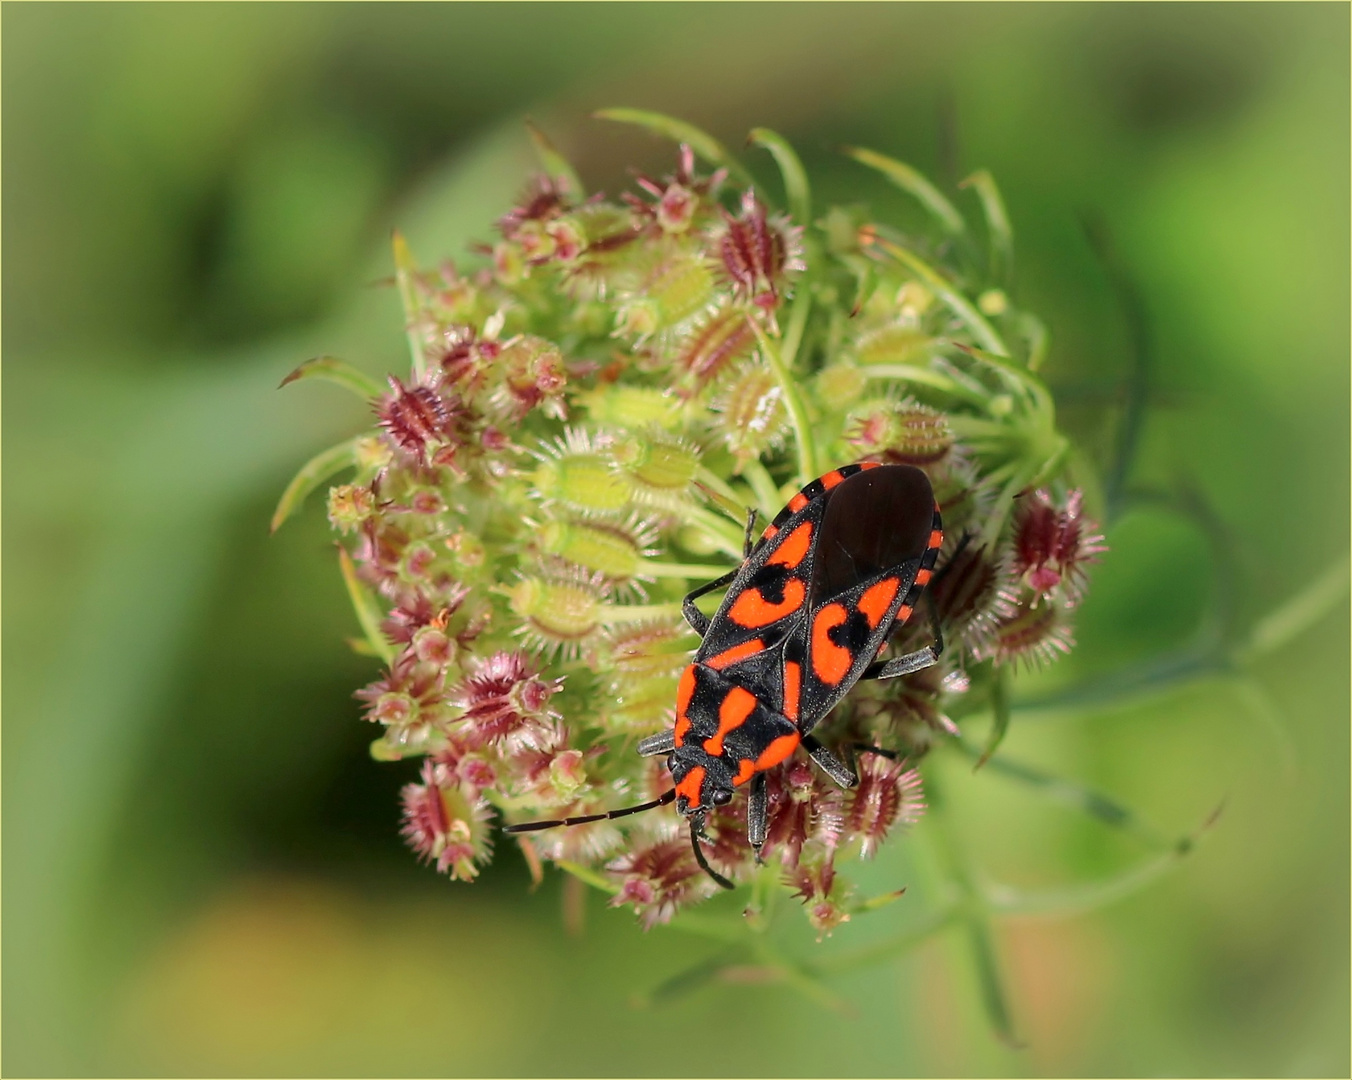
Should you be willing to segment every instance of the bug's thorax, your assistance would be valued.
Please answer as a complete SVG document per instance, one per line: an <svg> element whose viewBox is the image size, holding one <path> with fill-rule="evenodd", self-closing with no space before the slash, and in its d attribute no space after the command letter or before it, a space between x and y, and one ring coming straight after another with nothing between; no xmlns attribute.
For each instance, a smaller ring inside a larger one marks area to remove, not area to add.
<svg viewBox="0 0 1352 1080"><path fill-rule="evenodd" d="M794 722L766 705L763 697L740 680L702 663L693 663L683 671L678 685L676 725L670 765L676 784L678 810L688 815L728 802L734 789L747 783L756 774L784 761L802 740Z"/></svg>

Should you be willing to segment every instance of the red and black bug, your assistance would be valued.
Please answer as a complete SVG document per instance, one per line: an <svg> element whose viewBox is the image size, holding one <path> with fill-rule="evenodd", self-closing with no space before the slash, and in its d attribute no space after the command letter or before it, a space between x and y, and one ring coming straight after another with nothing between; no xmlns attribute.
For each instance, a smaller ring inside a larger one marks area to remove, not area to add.
<svg viewBox="0 0 1352 1080"><path fill-rule="evenodd" d="M935 664L944 646L936 617L931 619L935 641L920 650L880 663L875 659L892 632L910 619L933 572L942 537L940 512L925 472L912 466L865 462L836 469L802 488L753 544L755 511L748 516L743 562L737 569L689 593L683 601L684 616L704 641L678 682L674 727L639 741L640 755L664 755L676 786L655 800L609 812L509 826L507 832L525 832L626 816L673 802L690 823L692 844L698 864L724 888L734 886L710 868L699 843L707 814L732 800L735 789L749 785L748 838L758 857L767 835L766 773L802 747L818 766L844 788L859 783L852 762L854 748L886 753L871 747L846 747L843 759L820 743L811 733L856 682L864 678L895 678ZM711 619L693 601L726 584L726 596Z"/></svg>

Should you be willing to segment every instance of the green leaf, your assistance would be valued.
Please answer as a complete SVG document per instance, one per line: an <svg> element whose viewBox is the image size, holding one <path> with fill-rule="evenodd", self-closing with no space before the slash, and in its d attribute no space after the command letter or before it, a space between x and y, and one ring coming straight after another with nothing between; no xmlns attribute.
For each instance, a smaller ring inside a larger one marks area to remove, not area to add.
<svg viewBox="0 0 1352 1080"><path fill-rule="evenodd" d="M573 199L580 200L585 196L585 191L578 175L571 164L556 148L544 133L528 118L525 125L542 167L547 175L567 194Z"/></svg>
<svg viewBox="0 0 1352 1080"><path fill-rule="evenodd" d="M387 665L394 660L394 648L379 628L384 614L371 593L357 576L355 565L347 551L342 545L338 544L340 568L351 602L366 639L377 656Z"/></svg>
<svg viewBox="0 0 1352 1080"><path fill-rule="evenodd" d="M420 381L426 371L426 361L421 341L415 329L417 315L420 311L420 306L414 291L414 280L417 270L410 248L402 234L396 229L392 235L393 256L396 268L396 278L405 314L406 335L410 348L415 374Z"/></svg>
<svg viewBox="0 0 1352 1080"><path fill-rule="evenodd" d="M797 223L805 226L811 223L811 201L809 181L800 159L789 142L773 130L766 128L756 128L751 131L748 140L749 145L759 146L769 151L775 159L783 179L790 214Z"/></svg>
<svg viewBox="0 0 1352 1080"><path fill-rule="evenodd" d="M591 115L595 118L636 125L653 133L690 146L697 156L718 167L724 167L739 184L748 187L754 186L754 180L746 170L719 141L691 124L660 113L632 108L618 107L599 110Z"/></svg>
<svg viewBox="0 0 1352 1080"><path fill-rule="evenodd" d="M1314 626L1337 606L1348 595L1351 566L1345 557L1337 560L1313 581L1254 625L1245 644L1238 651L1237 659L1243 662L1277 650Z"/></svg>
<svg viewBox="0 0 1352 1080"><path fill-rule="evenodd" d="M1012 275L1013 263L1013 241L1012 228L1004 203L994 179L988 170L982 168L960 183L959 187L973 187L980 199L987 224L990 244L990 270L992 279L1006 284Z"/></svg>
<svg viewBox="0 0 1352 1080"><path fill-rule="evenodd" d="M338 444L318 454L305 464L288 485L281 497L270 522L270 532L274 532L299 509L305 498L322 483L342 470L356 465L356 448L362 436L358 436Z"/></svg>
<svg viewBox="0 0 1352 1080"><path fill-rule="evenodd" d="M292 371L279 383L279 388L304 379L318 379L331 382L344 387L366 400L380 397L384 391L373 378L346 362L333 356L324 355L307 360Z"/></svg>
<svg viewBox="0 0 1352 1080"><path fill-rule="evenodd" d="M975 763L973 771L978 770L990 760L1006 736L1010 721L1008 668L1004 667L997 667L994 674L994 680L991 691L991 701L993 712L993 722L984 751Z"/></svg>
<svg viewBox="0 0 1352 1080"><path fill-rule="evenodd" d="M1152 846L1159 848L1170 847L1173 842L1164 834L1143 820L1133 811L1099 792L1079 783L1050 774L1031 766L998 755L987 759L987 770L1026 785L1048 798L1084 813L1112 827L1132 833ZM966 739L958 739L953 742L969 757L977 759L986 758Z"/></svg>
<svg viewBox="0 0 1352 1080"><path fill-rule="evenodd" d="M995 1034L1008 1046L1015 1049L1021 1048L1023 1044L1014 1036L1012 1019L988 922L979 916L973 915L967 921L969 940L977 972L984 1007Z"/></svg>
<svg viewBox="0 0 1352 1080"><path fill-rule="evenodd" d="M844 153L858 162L881 173L901 189L916 198L950 235L958 235L966 231L966 224L961 215L947 198L921 173L905 163L868 149L847 146L842 149Z"/></svg>
<svg viewBox="0 0 1352 1080"><path fill-rule="evenodd" d="M965 324L984 349L994 354L1008 356L1008 351L1001 337L972 304L958 291L956 287L918 256L907 249L884 238L877 237L872 242L905 266Z"/></svg>
<svg viewBox="0 0 1352 1080"><path fill-rule="evenodd" d="M565 860L556 860L555 865L586 884L611 895L617 895L620 891L620 886L597 871L580 864Z"/></svg>
<svg viewBox="0 0 1352 1080"><path fill-rule="evenodd" d="M1033 892L995 883L986 883L981 890L985 905L994 914L1015 916L1068 917L1099 909L1135 893L1159 878L1186 858L1217 821L1223 809L1223 804L1215 809L1197 829L1174 843L1170 849L1119 874L1097 881L1075 884L1063 888Z"/></svg>

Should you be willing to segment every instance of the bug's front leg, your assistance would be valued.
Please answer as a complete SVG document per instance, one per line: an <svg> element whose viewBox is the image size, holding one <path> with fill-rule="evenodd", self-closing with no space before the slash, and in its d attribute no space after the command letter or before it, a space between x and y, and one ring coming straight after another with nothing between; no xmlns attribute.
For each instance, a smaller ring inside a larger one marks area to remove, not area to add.
<svg viewBox="0 0 1352 1080"><path fill-rule="evenodd" d="M748 804L748 840L754 852L757 864L762 863L761 852L768 834L768 804L765 773L756 773L751 782Z"/></svg>
<svg viewBox="0 0 1352 1080"><path fill-rule="evenodd" d="M637 745L637 751L639 755L647 757L664 755L673 752L675 745L675 732L674 727L644 738Z"/></svg>
<svg viewBox="0 0 1352 1080"><path fill-rule="evenodd" d="M690 626L702 637L706 634L711 621L693 604L696 599L732 582L741 568L740 566L692 591L685 596L682 603L683 614ZM756 508L750 508L748 512L744 543L744 559L749 557L754 546L753 536L757 514Z"/></svg>

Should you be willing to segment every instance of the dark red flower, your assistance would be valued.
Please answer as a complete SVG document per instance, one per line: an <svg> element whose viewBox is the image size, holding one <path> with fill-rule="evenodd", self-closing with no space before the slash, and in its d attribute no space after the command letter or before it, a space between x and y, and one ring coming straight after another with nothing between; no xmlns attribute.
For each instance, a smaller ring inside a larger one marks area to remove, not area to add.
<svg viewBox="0 0 1352 1080"><path fill-rule="evenodd" d="M1063 507L1056 507L1047 489L1038 489L1022 499L1016 516L1013 547L1015 575L1034 593L1035 601L1060 588L1060 597L1069 606L1079 601L1085 582L1085 564L1096 561L1095 557L1107 549L1094 523L1082 516L1082 492L1076 489L1069 492Z"/></svg>

